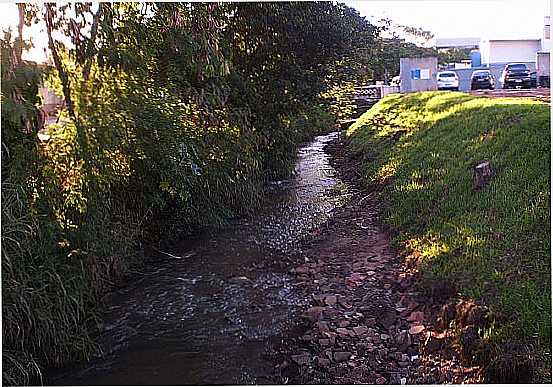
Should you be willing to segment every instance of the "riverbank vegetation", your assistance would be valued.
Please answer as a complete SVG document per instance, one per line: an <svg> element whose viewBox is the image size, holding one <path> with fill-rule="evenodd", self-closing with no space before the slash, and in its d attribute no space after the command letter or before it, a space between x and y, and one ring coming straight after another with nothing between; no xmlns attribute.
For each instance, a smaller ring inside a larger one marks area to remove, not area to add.
<svg viewBox="0 0 553 387"><path fill-rule="evenodd" d="M383 99L348 129L349 146L353 159L360 160L362 179L367 186L378 190L386 207L383 216L384 221L396 235L394 241L414 259L423 278L430 281L444 281L457 292L460 298L482 301L489 307L491 323L479 333L492 352L487 364L501 363L505 373L520 371L513 359L527 364L548 355L551 347L550 182L550 106L530 99L491 99L447 92L425 92L406 95L393 95ZM491 172L484 184L474 184L474 167L484 161L490 162ZM550 361L546 359L543 366L550 377Z"/></svg>
<svg viewBox="0 0 553 387"><path fill-rule="evenodd" d="M20 28L17 37L7 33L2 40L2 182L3 380L5 384L25 384L39 376L41 369L87 358L97 351L93 338L99 297L115 285L120 277L139 261L140 247L205 226L219 224L253 210L260 199L265 181L289 174L300 142L333 128L336 117L330 113L335 98L324 93L356 77L357 67L334 78L354 56L368 61L379 30L345 5L326 3L125 3L20 5ZM21 30L35 21L44 23L50 51L50 63L39 65L20 59L24 46ZM42 131L39 86L46 85L65 101L57 121Z"/></svg>

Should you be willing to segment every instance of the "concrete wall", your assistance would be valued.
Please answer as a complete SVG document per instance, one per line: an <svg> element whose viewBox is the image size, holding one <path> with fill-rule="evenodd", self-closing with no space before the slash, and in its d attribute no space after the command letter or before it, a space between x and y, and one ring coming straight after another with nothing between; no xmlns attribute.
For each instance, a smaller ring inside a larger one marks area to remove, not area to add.
<svg viewBox="0 0 553 387"><path fill-rule="evenodd" d="M486 40L482 42L480 48L482 55L482 64L506 63L519 62L535 62L536 51L537 52L541 50L541 41L536 39L537 40Z"/></svg>
<svg viewBox="0 0 553 387"><path fill-rule="evenodd" d="M548 52L546 53L538 53L537 56L537 75L540 76L549 76L550 74L550 53Z"/></svg>
<svg viewBox="0 0 553 387"><path fill-rule="evenodd" d="M404 93L420 91L435 90L437 89L437 82L436 78L437 72L437 57L426 57L424 58L400 58L400 91ZM428 70L429 72L429 79L412 79L410 71L415 69Z"/></svg>

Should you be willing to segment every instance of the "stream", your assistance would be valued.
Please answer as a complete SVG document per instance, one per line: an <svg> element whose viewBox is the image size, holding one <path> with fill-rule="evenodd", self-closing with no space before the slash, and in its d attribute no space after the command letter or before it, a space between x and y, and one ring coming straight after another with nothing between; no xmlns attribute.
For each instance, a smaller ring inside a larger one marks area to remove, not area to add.
<svg viewBox="0 0 553 387"><path fill-rule="evenodd" d="M274 376L274 363L269 349L281 341L293 321L297 320L309 296L290 272L293 262L301 261L301 241L331 217L334 210L347 202L352 191L338 176L323 148L334 140L338 132L316 138L299 149L295 172L289 180L271 183L265 206L252 217L235 221L225 228L208 231L197 237L181 242L171 253L173 258L167 258L107 297L99 341L105 353L87 363L73 365L57 371L47 379L49 385L190 385L223 384L281 384Z"/></svg>

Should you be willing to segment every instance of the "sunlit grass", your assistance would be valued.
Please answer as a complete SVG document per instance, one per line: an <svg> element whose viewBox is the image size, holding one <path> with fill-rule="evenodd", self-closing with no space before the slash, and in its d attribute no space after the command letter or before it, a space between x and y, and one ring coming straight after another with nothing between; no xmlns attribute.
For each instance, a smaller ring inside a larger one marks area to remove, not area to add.
<svg viewBox="0 0 553 387"><path fill-rule="evenodd" d="M385 97L348 129L351 153L359 155L369 154L361 166L368 186L387 177L387 184L382 188L381 197L387 204L383 219L400 233L396 240L400 246L420 257L420 271L429 278L455 279L461 297L481 299L489 305L497 321L489 337L499 341L515 338L550 346L551 332L550 267L550 106L539 102L522 98L491 99L475 97L462 93L427 92ZM482 190L473 190L472 167L482 160L490 161L497 176Z"/></svg>

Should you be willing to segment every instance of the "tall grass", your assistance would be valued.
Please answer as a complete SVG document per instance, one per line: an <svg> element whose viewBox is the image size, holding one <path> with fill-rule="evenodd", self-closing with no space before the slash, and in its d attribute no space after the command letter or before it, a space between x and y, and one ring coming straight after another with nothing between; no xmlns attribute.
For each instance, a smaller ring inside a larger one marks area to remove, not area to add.
<svg viewBox="0 0 553 387"><path fill-rule="evenodd" d="M530 99L491 99L474 97L461 93L428 92L405 95L393 95L383 99L348 129L352 155L362 156L362 171L366 185L380 187L382 199L387 205L384 215L385 222L397 231L396 243L418 258L420 271L428 278L455 281L461 297L483 300L488 304L495 319L491 340L498 343L515 340L531 343L547 352L551 346L550 187L550 106ZM490 161L496 176L481 190L473 189L473 167L482 160Z"/></svg>

